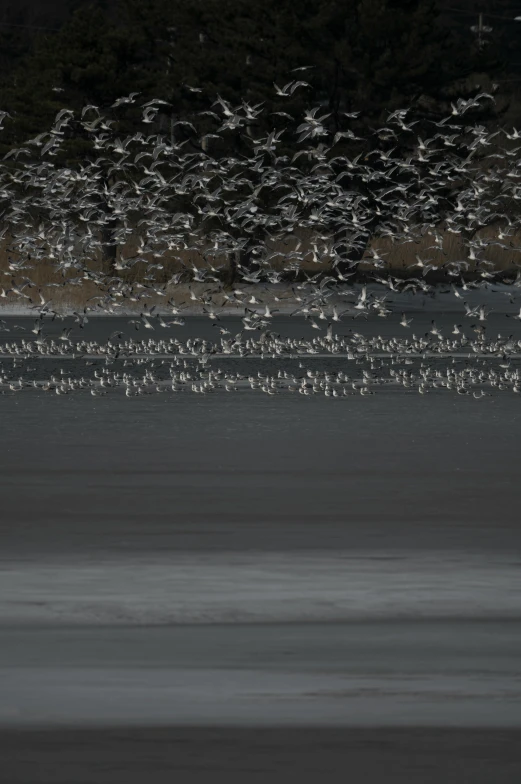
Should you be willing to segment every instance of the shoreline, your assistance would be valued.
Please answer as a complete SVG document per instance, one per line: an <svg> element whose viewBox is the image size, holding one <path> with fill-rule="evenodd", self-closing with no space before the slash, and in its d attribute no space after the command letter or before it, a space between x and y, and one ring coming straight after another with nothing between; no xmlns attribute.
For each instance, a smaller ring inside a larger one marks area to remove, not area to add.
<svg viewBox="0 0 521 784"><path fill-rule="evenodd" d="M428 293L420 293L393 291L382 283L372 282L368 283L354 283L347 287L328 290L328 299L324 309L334 306L347 309L352 308L363 288L369 294L384 300L386 306L392 305L396 311L434 311L459 312L463 310L464 302L485 304L494 302L494 312L519 312L519 307L508 300L521 296L521 288L515 285L502 283L490 283L486 287L463 291L457 288L462 297L456 297L452 289L447 290L447 284L441 284ZM210 290L203 285L198 283L199 289L195 286L178 286L166 291L162 298L157 295L144 298L142 302L119 306L113 302L110 310L88 305L91 298L80 299L76 289L74 298L67 298L68 290L57 301L48 300L55 307L58 317L73 316L75 311L87 307L88 318L101 317L132 317L155 307L154 315L169 316L175 315L173 308L166 300L173 302L179 318L192 317L210 318L209 314L204 312L202 303L198 307L190 304L192 291L198 298ZM213 301L214 311L218 317L242 316L246 308L260 316L268 305L273 316L306 315L294 312L303 308L307 293L305 288L282 284L241 285L240 291L244 293L244 300L235 306L226 305L222 306ZM42 312L38 303L23 304L19 301L8 301L0 304L0 317L27 317L38 318ZM212 293L222 299L221 289ZM253 303L249 301L253 296L257 301ZM98 298L103 300L103 292ZM356 311L348 315L357 315Z"/></svg>

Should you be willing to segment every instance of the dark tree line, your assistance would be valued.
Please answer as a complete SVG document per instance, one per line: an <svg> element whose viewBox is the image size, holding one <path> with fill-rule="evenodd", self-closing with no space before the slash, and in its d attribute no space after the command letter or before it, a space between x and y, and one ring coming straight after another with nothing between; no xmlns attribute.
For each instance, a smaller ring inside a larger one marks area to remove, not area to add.
<svg viewBox="0 0 521 784"><path fill-rule="evenodd" d="M154 96L167 102L157 114L150 130L183 139L183 127L175 123L208 108L208 99L219 95L233 104L263 102L271 111L296 113L320 102L329 113L333 131L345 128L345 113L361 112L349 127L361 131L381 126L390 110L411 105L413 116L442 116L462 91L461 81L474 71L496 73L505 67L494 48L480 50L469 33L444 21L443 4L434 0L285 0L186 0L99 0L95 2L64 0L45 14L39 5L28 1L11 7L11 27L0 27L3 67L0 79L0 108L11 114L0 137L0 154L47 128L61 107L79 110L89 103L106 108L118 97L139 91L139 104ZM139 127L141 118L137 105L118 111L115 121L122 133ZM274 82L281 88L293 79L309 83L289 96L276 95ZM245 131L251 136L263 130L253 121ZM86 151L76 140L74 153L79 160ZM273 125L283 127L284 116L273 114ZM236 146L242 134L232 134Z"/></svg>

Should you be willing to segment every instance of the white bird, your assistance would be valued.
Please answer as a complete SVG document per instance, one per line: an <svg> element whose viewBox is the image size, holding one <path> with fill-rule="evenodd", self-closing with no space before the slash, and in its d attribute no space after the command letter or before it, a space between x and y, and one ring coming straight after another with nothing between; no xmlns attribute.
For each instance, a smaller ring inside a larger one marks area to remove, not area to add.
<svg viewBox="0 0 521 784"><path fill-rule="evenodd" d="M301 81L290 81L281 89L274 83L275 90L277 95L283 97L288 97L292 95L299 86L309 87L310 85L308 83Z"/></svg>
<svg viewBox="0 0 521 784"><path fill-rule="evenodd" d="M111 106L111 108L116 108L122 105L131 104L135 102L135 98L141 93L138 92L133 92L127 97L121 97L116 100Z"/></svg>
<svg viewBox="0 0 521 784"><path fill-rule="evenodd" d="M365 309L366 305L365 305L367 297L367 290L366 286L363 286L362 289L361 293L356 304L354 305L355 309L361 310Z"/></svg>

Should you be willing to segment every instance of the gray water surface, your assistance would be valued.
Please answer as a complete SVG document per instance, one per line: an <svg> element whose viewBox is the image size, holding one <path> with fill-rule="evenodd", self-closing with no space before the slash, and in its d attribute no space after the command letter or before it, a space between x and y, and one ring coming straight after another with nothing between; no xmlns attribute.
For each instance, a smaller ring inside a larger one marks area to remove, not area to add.
<svg viewBox="0 0 521 784"><path fill-rule="evenodd" d="M521 592L520 588L521 490L518 475L520 396L507 392L479 399L446 394L419 395L408 391L339 400L318 397L232 393L93 397L81 392L63 397L30 391L0 397L0 747L7 771L0 781L138 781L146 774L164 782L181 770L183 781L197 775L194 759L207 761L198 773L293 770L337 773L352 764L364 781L519 781L518 729L521 724ZM261 755L250 732L271 732ZM216 731L228 732L227 740L215 741Z"/></svg>

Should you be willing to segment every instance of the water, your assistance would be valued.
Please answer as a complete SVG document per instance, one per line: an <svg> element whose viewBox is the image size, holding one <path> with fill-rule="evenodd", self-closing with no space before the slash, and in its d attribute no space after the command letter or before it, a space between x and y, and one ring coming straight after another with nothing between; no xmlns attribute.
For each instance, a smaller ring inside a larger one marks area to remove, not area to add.
<svg viewBox="0 0 521 784"><path fill-rule="evenodd" d="M37 557L55 553L136 552L179 549L202 551L324 549L459 549L469 552L517 553L521 541L519 519L521 492L517 474L519 396L508 394L478 400L457 396L394 395L387 398L355 396L339 402L322 397L275 396L223 393L214 395L146 396L140 398L75 396L15 395L2 399L3 432L0 462L2 558L11 558L14 553Z"/></svg>
<svg viewBox="0 0 521 784"><path fill-rule="evenodd" d="M282 393L272 397L248 390L207 394L151 394L127 399L116 389L100 399L82 391L61 397L29 389L2 396L2 449L0 453L0 655L2 755L20 780L74 781L80 757L93 780L107 782L130 776L127 760L137 755L133 730L147 749L149 772L162 760L162 772L194 767L168 738L182 738L211 771L234 769L221 755L226 742L243 761L241 770L305 769L309 751L319 772L339 770L347 746L364 780L389 780L388 765L401 780L437 781L442 759L448 782L472 771L474 781L519 779L518 729L521 724L520 488L517 466L520 397L508 390L477 400L437 389L422 397L416 390L378 388L374 396L335 400ZM305 358L305 366L336 369L352 365L346 357ZM67 373L85 372L74 360L31 360L28 367L67 367ZM114 327L114 319L91 319L92 336L103 341ZM247 729L267 733L262 763ZM249 359L248 370L264 371L280 360ZM193 320L183 335L200 335L212 325ZM239 373L247 360L219 360L226 361ZM451 317L434 316L440 328L453 323ZM299 330L301 325L289 320L280 329ZM410 743L414 745L419 768L411 764ZM452 728L452 735L440 737L440 726ZM29 760L39 760L37 779ZM214 747L217 732L229 734Z"/></svg>

